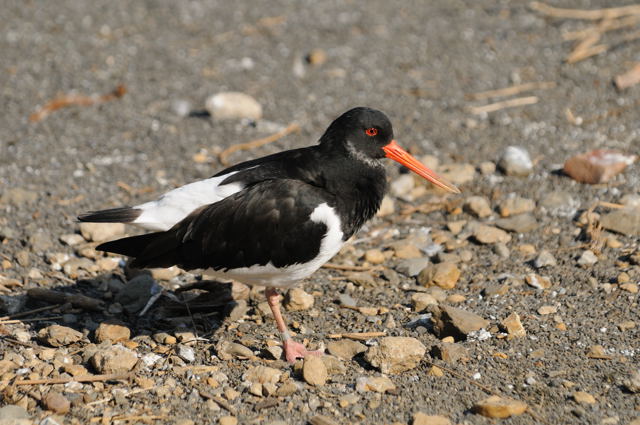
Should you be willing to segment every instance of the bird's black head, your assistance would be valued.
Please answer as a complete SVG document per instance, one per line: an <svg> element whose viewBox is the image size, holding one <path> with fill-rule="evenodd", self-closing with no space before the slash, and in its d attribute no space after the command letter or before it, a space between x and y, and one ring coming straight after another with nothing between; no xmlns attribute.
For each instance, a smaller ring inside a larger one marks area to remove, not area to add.
<svg viewBox="0 0 640 425"><path fill-rule="evenodd" d="M456 193L460 192L456 187L427 167L399 146L394 139L393 131L391 123L387 116L382 112L374 109L363 107L357 107L346 112L332 122L320 140L320 147L334 152L339 152L347 155L351 158L365 164L370 167L382 167L380 160L386 157L398 162L434 184L448 191Z"/></svg>
<svg viewBox="0 0 640 425"><path fill-rule="evenodd" d="M393 139L393 129L390 121L384 113L378 110L364 107L356 107L344 113L332 122L320 140L321 145L334 149L345 149L355 157L377 159L385 157L384 146L388 145Z"/></svg>

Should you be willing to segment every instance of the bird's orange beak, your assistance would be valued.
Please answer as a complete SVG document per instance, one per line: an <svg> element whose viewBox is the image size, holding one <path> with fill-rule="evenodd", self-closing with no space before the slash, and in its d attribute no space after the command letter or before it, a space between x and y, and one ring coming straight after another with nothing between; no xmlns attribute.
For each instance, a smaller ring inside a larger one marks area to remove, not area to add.
<svg viewBox="0 0 640 425"><path fill-rule="evenodd" d="M461 193L461 191L454 185L442 177L438 175L415 158L397 144L395 140L392 140L389 144L383 147L386 157L398 162L417 174L426 179L435 185L448 191L454 193Z"/></svg>

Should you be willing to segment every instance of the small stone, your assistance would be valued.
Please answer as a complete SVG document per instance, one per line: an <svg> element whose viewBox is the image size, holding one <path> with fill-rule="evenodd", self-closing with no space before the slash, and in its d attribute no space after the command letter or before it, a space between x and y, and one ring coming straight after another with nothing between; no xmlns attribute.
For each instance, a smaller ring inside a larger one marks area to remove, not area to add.
<svg viewBox="0 0 640 425"><path fill-rule="evenodd" d="M538 227L538 223L536 219L533 215L529 214L520 214L515 216L496 220L493 224L501 229L509 231L516 233L526 233L536 229Z"/></svg>
<svg viewBox="0 0 640 425"><path fill-rule="evenodd" d="M469 182L474 180L476 172L475 167L471 164L466 164L455 163L451 164L445 164L440 167L439 172L440 175L447 180L456 185L462 185Z"/></svg>
<svg viewBox="0 0 640 425"><path fill-rule="evenodd" d="M450 364L456 364L470 360L469 354L466 348L460 344L447 342L441 342L437 345L433 346L431 351L431 355L444 361Z"/></svg>
<svg viewBox="0 0 640 425"><path fill-rule="evenodd" d="M513 312L502 321L501 324L506 330L510 338L518 338L526 336L526 331L522 324L519 316L517 313Z"/></svg>
<svg viewBox="0 0 640 425"><path fill-rule="evenodd" d="M230 360L235 358L240 359L249 359L255 357L253 351L247 347L241 344L222 340L217 344L216 348L216 352L219 358L223 360Z"/></svg>
<svg viewBox="0 0 640 425"><path fill-rule="evenodd" d="M328 375L344 375L346 372L346 367L342 359L332 355L322 355L320 357L326 368Z"/></svg>
<svg viewBox="0 0 640 425"><path fill-rule="evenodd" d="M55 391L50 391L43 399L43 403L45 408L58 414L64 414L69 412L71 406L70 401L66 398L60 393Z"/></svg>
<svg viewBox="0 0 640 425"><path fill-rule="evenodd" d="M72 344L82 339L84 335L80 332L68 327L57 325L52 325L40 330L38 334L39 339L53 347L60 347Z"/></svg>
<svg viewBox="0 0 640 425"><path fill-rule="evenodd" d="M193 348L186 345L180 344L176 346L176 354L182 359L186 362L190 363L195 361L195 352Z"/></svg>
<svg viewBox="0 0 640 425"><path fill-rule="evenodd" d="M440 368L434 365L434 366L431 367L427 373L430 376L439 377L443 377L444 375L444 371Z"/></svg>
<svg viewBox="0 0 640 425"><path fill-rule="evenodd" d="M254 98L244 93L238 92L222 92L209 97L205 103L205 107L214 120L237 120L245 118L255 121L260 120L262 116L262 107Z"/></svg>
<svg viewBox="0 0 640 425"><path fill-rule="evenodd" d="M464 310L446 305L432 307L430 310L433 314L432 319L434 323L434 330L437 336L441 338L447 336L451 336L457 339L464 339L470 333L488 327L489 322L478 315L474 313Z"/></svg>
<svg viewBox="0 0 640 425"><path fill-rule="evenodd" d="M634 283L626 283L619 285L622 290L635 294L639 292L639 289L638 284Z"/></svg>
<svg viewBox="0 0 640 425"><path fill-rule="evenodd" d="M635 370L630 374L628 378L624 379L622 383L625 388L629 391L633 393L640 393L640 370Z"/></svg>
<svg viewBox="0 0 640 425"><path fill-rule="evenodd" d="M500 203L498 207L500 215L503 217L507 217L530 212L534 210L536 206L535 201L531 199L528 199L516 196L516 197L509 198Z"/></svg>
<svg viewBox="0 0 640 425"><path fill-rule="evenodd" d="M384 337L379 340L379 345L371 347L365 354L365 359L373 366L380 369L382 373L386 373L397 374L415 368L423 358L427 348L418 340L410 337Z"/></svg>
<svg viewBox="0 0 640 425"><path fill-rule="evenodd" d="M508 247L503 243L498 243L493 245L492 249L496 255L497 254L500 257L504 259L509 258L510 254L510 251Z"/></svg>
<svg viewBox="0 0 640 425"><path fill-rule="evenodd" d="M589 266L594 264L598 262L598 257L590 250L584 250L580 256L577 261L578 265L585 266Z"/></svg>
<svg viewBox="0 0 640 425"><path fill-rule="evenodd" d="M587 355L588 358L599 359L604 360L608 360L612 358L612 356L606 353L606 351L604 347L600 345L594 345L592 346L591 346Z"/></svg>
<svg viewBox="0 0 640 425"><path fill-rule="evenodd" d="M573 179L581 183L594 184L598 184L606 182L622 171L636 160L637 155L627 155L621 152L605 149L598 149L592 151L571 157L565 162L563 171Z"/></svg>
<svg viewBox="0 0 640 425"><path fill-rule="evenodd" d="M544 305L540 307L539 307L537 311L540 315L544 315L555 314L558 310L559 309L555 306L549 305Z"/></svg>
<svg viewBox="0 0 640 425"><path fill-rule="evenodd" d="M472 407L472 411L486 417L495 418L507 418L513 416L522 414L526 411L528 407L526 403L513 399L494 395L483 400L477 403Z"/></svg>
<svg viewBox="0 0 640 425"><path fill-rule="evenodd" d="M282 374L280 370L273 368L265 366L258 366L251 368L245 372L242 379L251 383L257 383L262 384L269 383L274 384L278 383Z"/></svg>
<svg viewBox="0 0 640 425"><path fill-rule="evenodd" d="M455 263L449 262L445 262L428 266L420 272L417 279L419 284L426 287L433 286L437 286L446 289L450 289L454 288L462 272L458 268Z"/></svg>
<svg viewBox="0 0 640 425"><path fill-rule="evenodd" d="M574 199L569 192L556 190L547 193L539 204L546 209L552 216L567 217L574 216L581 203Z"/></svg>
<svg viewBox="0 0 640 425"><path fill-rule="evenodd" d="M222 425L236 425L238 424L238 420L236 417L232 416L224 416L219 419L219 424Z"/></svg>
<svg viewBox="0 0 640 425"><path fill-rule="evenodd" d="M356 378L356 390L362 392L371 391L380 393L384 393L388 391L392 391L396 389L395 384L389 378L384 376L376 377L363 377L365 376Z"/></svg>
<svg viewBox="0 0 640 425"><path fill-rule="evenodd" d="M59 237L59 240L65 244L69 246L74 246L82 243L86 240L82 237L82 235L75 233L71 234L66 234Z"/></svg>
<svg viewBox="0 0 640 425"><path fill-rule="evenodd" d="M411 277L417 276L420 272L430 264L430 261L428 257L422 257L416 258L405 259L399 262L396 270L406 276Z"/></svg>
<svg viewBox="0 0 640 425"><path fill-rule="evenodd" d="M424 293L416 293L411 296L412 303L414 307L414 311L421 312L431 305L437 305L438 302L432 295Z"/></svg>
<svg viewBox="0 0 640 425"><path fill-rule="evenodd" d="M322 360L319 356L309 355L304 358L303 367L302 371L304 380L309 384L315 386L321 386L325 384L328 378L328 373L326 368Z"/></svg>
<svg viewBox="0 0 640 425"><path fill-rule="evenodd" d="M412 425L451 425L451 421L447 417L439 415L428 415L424 413L420 412L416 412L413 416Z"/></svg>
<svg viewBox="0 0 640 425"><path fill-rule="evenodd" d="M619 209L604 215L600 218L600 223L605 229L625 235L630 236L640 236L640 208L627 208Z"/></svg>
<svg viewBox="0 0 640 425"><path fill-rule="evenodd" d="M389 191L393 196L398 197L402 197L406 195L413 189L415 185L415 181L413 175L409 174L403 174L394 180L389 184Z"/></svg>
<svg viewBox="0 0 640 425"><path fill-rule="evenodd" d="M581 391L577 391L573 393L573 399L577 402L581 404L595 404L596 400L594 396L586 392Z"/></svg>
<svg viewBox="0 0 640 425"><path fill-rule="evenodd" d="M298 386L292 381L288 381L281 385L278 389L275 394L276 396L281 397L287 397L291 395L292 395L298 391Z"/></svg>
<svg viewBox="0 0 640 425"><path fill-rule="evenodd" d="M370 249L365 252L365 256L364 257L365 261L369 262L369 263L377 265L378 264L382 264L386 259L386 258L382 251L378 249Z"/></svg>
<svg viewBox="0 0 640 425"><path fill-rule="evenodd" d="M109 339L113 343L129 340L131 332L127 327L122 325L109 323L101 323L95 333L96 340L99 344Z"/></svg>
<svg viewBox="0 0 640 425"><path fill-rule="evenodd" d="M300 288L294 288L289 290L285 298L284 305L289 311L300 311L307 310L313 306L314 302L314 296L306 292Z"/></svg>
<svg viewBox="0 0 640 425"><path fill-rule="evenodd" d="M96 263L97 267L102 271L107 272L116 270L119 267L120 263L120 259L119 259L115 257L105 257L97 260Z"/></svg>
<svg viewBox="0 0 640 425"><path fill-rule="evenodd" d="M633 329L636 327L636 323L634 321L630 320L626 321L624 321L620 323L617 325L621 332L622 331L623 332L628 330Z"/></svg>
<svg viewBox="0 0 640 425"><path fill-rule="evenodd" d="M506 148L498 162L498 168L505 174L511 176L528 176L533 170L533 163L528 152L525 148L514 146L510 146Z"/></svg>
<svg viewBox="0 0 640 425"><path fill-rule="evenodd" d="M394 250L394 254L396 258L405 259L413 259L420 258L423 256L420 250L417 246L407 243L403 243L405 244L400 244L396 246Z"/></svg>
<svg viewBox="0 0 640 425"><path fill-rule="evenodd" d="M490 161L485 161L481 163L480 163L478 167L479 170L481 174L485 176L490 175L494 173L496 169L496 165L494 162Z"/></svg>
<svg viewBox="0 0 640 425"><path fill-rule="evenodd" d="M166 268L153 268L149 269L153 278L157 280L166 281L170 280L179 275L181 271L178 267L174 266Z"/></svg>
<svg viewBox="0 0 640 425"><path fill-rule="evenodd" d="M484 197L480 196L471 196L465 201L464 208L466 211L474 215L479 218L489 217L492 213L492 210L488 199Z"/></svg>
<svg viewBox="0 0 640 425"><path fill-rule="evenodd" d="M31 425L34 423L30 418L30 416L24 406L7 404L0 408L0 425Z"/></svg>
<svg viewBox="0 0 640 425"><path fill-rule="evenodd" d="M322 415L316 415L309 420L310 425L337 425L339 424L332 419L326 416Z"/></svg>
<svg viewBox="0 0 640 425"><path fill-rule="evenodd" d="M137 356L135 352L120 345L115 345L104 349L99 350L91 357L90 362L97 372L102 374L123 373L130 372L136 364L138 360Z"/></svg>
<svg viewBox="0 0 640 425"><path fill-rule="evenodd" d="M28 243L31 248L34 252L41 253L48 251L53 247L53 242L51 238L48 234L43 231L39 231L30 235L28 239Z"/></svg>
<svg viewBox="0 0 640 425"><path fill-rule="evenodd" d="M536 258L533 263L535 268L539 269L544 267L555 266L558 264L554 256L547 250L541 250Z"/></svg>
<svg viewBox="0 0 640 425"><path fill-rule="evenodd" d="M321 49L314 49L307 55L306 59L307 61L310 65L319 66L325 63L327 59L327 54L325 50Z"/></svg>
<svg viewBox="0 0 640 425"><path fill-rule="evenodd" d="M114 239L125 234L125 225L122 223L96 223L84 222L80 224L80 231L83 237L88 241L101 242Z"/></svg>
<svg viewBox="0 0 640 425"><path fill-rule="evenodd" d="M507 243L511 240L511 236L504 231L498 228L488 225L480 224L474 228L473 233L474 238L480 243L485 244L503 243Z"/></svg>
<svg viewBox="0 0 640 425"><path fill-rule="evenodd" d="M377 214L378 217L383 217L388 216L395 213L395 201L392 197L388 196L384 196Z"/></svg>
<svg viewBox="0 0 640 425"><path fill-rule="evenodd" d="M528 285L537 289L547 289L551 287L552 283L548 277L542 276L532 273L525 276L525 281Z"/></svg>
<svg viewBox="0 0 640 425"><path fill-rule="evenodd" d="M343 340L332 341L327 344L327 349L329 353L333 355L346 360L350 360L357 355L366 351L367 347L363 344L359 342L347 339L341 339Z"/></svg>

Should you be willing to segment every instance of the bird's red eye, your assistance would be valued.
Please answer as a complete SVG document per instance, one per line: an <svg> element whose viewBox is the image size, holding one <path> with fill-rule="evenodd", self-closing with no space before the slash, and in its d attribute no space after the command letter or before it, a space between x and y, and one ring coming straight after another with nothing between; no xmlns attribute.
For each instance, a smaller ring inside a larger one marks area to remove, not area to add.
<svg viewBox="0 0 640 425"><path fill-rule="evenodd" d="M379 133L378 132L377 128L369 128L365 130L365 133L369 136L375 136Z"/></svg>

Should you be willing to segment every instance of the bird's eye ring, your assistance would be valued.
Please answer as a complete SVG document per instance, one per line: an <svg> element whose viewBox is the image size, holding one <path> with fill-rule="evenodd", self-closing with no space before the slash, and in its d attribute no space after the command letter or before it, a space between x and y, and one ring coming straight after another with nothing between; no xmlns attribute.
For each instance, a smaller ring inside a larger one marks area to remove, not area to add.
<svg viewBox="0 0 640 425"><path fill-rule="evenodd" d="M373 127L365 130L366 135L371 136L375 136L379 133L378 132L377 128L373 128Z"/></svg>

